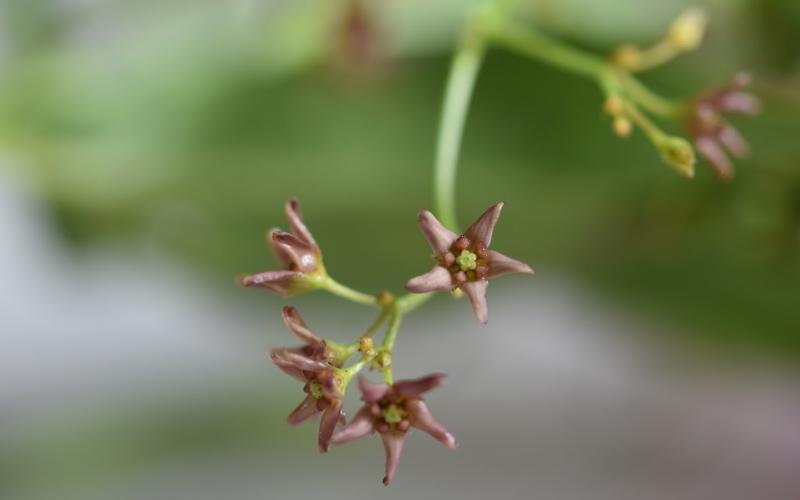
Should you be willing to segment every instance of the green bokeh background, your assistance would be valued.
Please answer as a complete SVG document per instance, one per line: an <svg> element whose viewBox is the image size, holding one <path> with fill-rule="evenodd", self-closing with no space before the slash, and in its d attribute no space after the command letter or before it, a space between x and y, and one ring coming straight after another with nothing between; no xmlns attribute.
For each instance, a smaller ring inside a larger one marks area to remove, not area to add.
<svg viewBox="0 0 800 500"><path fill-rule="evenodd" d="M349 2L317 1L274 2L148 1L57 2L49 0L7 0L2 5L0 84L0 144L9 169L30 179L57 219L59 232L78 252L99 243L123 247L136 254L154 246L191 267L207 284L236 295L234 276L274 266L262 236L269 227L283 224L283 200L298 195L332 274L360 290L399 289L404 280L427 267L428 255L414 219L418 209L431 207L432 161L444 81L458 26L473 1L369 3L379 42L378 57L367 66L348 65L337 50L341 17ZM466 129L458 182L459 217L467 221L498 200L507 203L496 237L496 246L535 265L537 276L569 275L643 318L668 326L664 332L689 332L680 342L737 356L764 356L793 365L800 357L800 10L792 0L721 0L705 3L712 16L707 42L699 51L643 76L644 81L666 96L688 95L729 80L741 68L751 69L765 109L759 118L734 121L753 146L752 157L738 162L733 183L720 185L702 163L694 180L680 178L667 168L640 132L624 142L613 135L595 84L499 49L491 50L477 86ZM530 1L530 17L550 32L599 53L625 41L650 42L687 3L671 0L644 7L632 0ZM211 439L248 442L264 418L277 423L281 418L247 387L229 405L202 401L190 428L167 414L132 424L110 415L114 436L163 435L180 443L158 442L157 450L187 449ZM36 446L9 450L0 462L7 479L28 484L26 474L59 459L53 450L63 450L75 467L98 473L104 447L58 441L50 435ZM103 424L82 422L100 444L108 438ZM93 458L81 467L73 452L88 446ZM292 439L298 435L274 430L258 439ZM144 449L130 460L144 460L161 452Z"/></svg>

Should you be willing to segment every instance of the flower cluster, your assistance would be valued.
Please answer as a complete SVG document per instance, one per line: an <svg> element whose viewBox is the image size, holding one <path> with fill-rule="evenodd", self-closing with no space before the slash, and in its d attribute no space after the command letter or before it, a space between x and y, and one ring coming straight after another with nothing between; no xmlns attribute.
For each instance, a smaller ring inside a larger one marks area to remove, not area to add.
<svg viewBox="0 0 800 500"><path fill-rule="evenodd" d="M384 484L388 485L393 480L407 435L413 427L430 435L450 449L455 449L458 445L452 434L432 416L422 396L442 383L445 376L438 373L411 380L393 381L391 355L401 315L408 310L412 302L420 303L428 297L427 292L444 291L466 295L478 320L485 324L488 317L486 294L488 279L511 273L534 273L528 265L488 248L503 206L500 202L487 210L461 235L443 226L428 210L419 214L420 229L434 253L435 265L431 271L408 281L405 286L411 293L424 294L397 299L385 291L372 297L356 292L334 281L323 268L321 250L304 222L297 199L290 199L285 206L292 233L273 229L266 235L270 246L284 269L245 276L241 281L244 286L261 288L286 296L301 292L319 289L376 306L381 310L378 321L351 343L343 345L315 334L293 306L283 307L283 320L289 330L303 343L299 346L274 348L270 355L272 362L285 373L303 384L304 399L286 418L289 424L294 426L319 415L318 447L321 452L327 452L331 443L343 444L367 435L379 433L385 450L386 459ZM374 384L361 377L358 383L364 404L350 422L346 421L342 402L346 389L355 375L367 367L383 372L384 383ZM373 336L388 317L389 324L381 346L374 343ZM358 359L347 367L348 361L355 355Z"/></svg>
<svg viewBox="0 0 800 500"><path fill-rule="evenodd" d="M730 180L734 172L733 166L725 152L725 148L733 155L737 157L745 156L749 151L749 145L736 129L723 118L724 114L756 115L760 110L761 106L758 98L746 91L752 80L748 73L739 73L730 84L707 92L699 96L689 108L686 119L688 130L698 151L709 163L718 177L723 180Z"/></svg>
<svg viewBox="0 0 800 500"><path fill-rule="evenodd" d="M525 32L512 18L508 2L495 2L476 10L451 69L442 116L436 167L436 202L442 222L427 209L418 214L419 227L432 252L434 266L427 272L406 281L407 294L397 298L386 290L373 295L357 291L334 280L324 267L321 249L304 222L298 200L291 198L285 208L291 232L272 229L266 239L282 268L246 276L240 281L244 286L264 289L286 297L319 289L378 310L378 318L351 342L342 344L313 333L293 306L283 308L283 320L290 331L302 341L302 345L272 349L271 360L279 369L303 384L303 400L286 418L291 426L319 416L318 448L326 453L332 444L343 444L378 433L385 449L384 485L393 482L405 441L412 428L424 431L449 449L458 447L454 436L432 416L422 396L442 383L445 375L436 373L414 379L394 381L393 352L402 317L432 297L434 292L448 292L456 298L466 295L477 321L487 323L489 315L486 295L489 280L506 274L533 274L531 266L490 248L503 203L490 206L464 233L455 230L454 188L457 152L469 97L487 43L496 43L595 78L606 94L604 109L613 119L612 128L619 137L628 137L636 127L645 133L667 164L686 178L694 175L695 149L707 160L720 178L729 179L734 171L725 150L738 157L748 152L747 143L723 116L736 113L751 115L759 111L759 101L745 90L751 79L742 74L727 86L707 92L690 101L672 101L655 94L634 77L634 73L653 68L697 47L702 40L707 19L703 10L691 9L677 18L669 27L665 36L651 47L623 46L606 59L562 45L541 33ZM355 48L359 48L369 32L359 0L354 0L348 27ZM343 399L351 380L357 379L363 404L349 423L344 416ZM683 122L693 142L663 132L650 118L650 114ZM382 375L383 383L374 383L356 375L368 368ZM374 338L384 328L380 344Z"/></svg>
<svg viewBox="0 0 800 500"><path fill-rule="evenodd" d="M695 150L708 162L720 180L731 180L734 170L725 150L737 157L744 157L749 151L749 145L734 128L723 118L724 114L756 115L760 109L760 101L745 90L752 81L747 73L738 74L731 84L702 93L697 98L686 101L671 101L658 96L633 77L633 73L657 67L686 52L696 49L703 39L707 19L703 9L690 8L679 16L670 26L663 38L650 47L642 48L632 45L622 45L610 57L613 78L606 78L604 86L608 96L603 109L613 118L612 127L617 136L629 137L634 125L639 126L660 152L664 161L683 176L694 177ZM692 143L682 138L666 134L646 115L645 111L661 117L676 119L686 128Z"/></svg>

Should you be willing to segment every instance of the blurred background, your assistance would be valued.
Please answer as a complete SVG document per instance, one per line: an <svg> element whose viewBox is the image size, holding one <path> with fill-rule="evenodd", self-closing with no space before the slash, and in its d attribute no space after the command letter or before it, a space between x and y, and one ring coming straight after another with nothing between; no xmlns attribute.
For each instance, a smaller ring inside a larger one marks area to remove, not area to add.
<svg viewBox="0 0 800 500"><path fill-rule="evenodd" d="M731 184L719 184L704 164L691 182L667 169L640 133L625 142L613 136L595 84L501 50L491 50L478 83L466 129L459 181L459 214L467 222L496 200L507 202L495 239L496 248L533 264L538 275L492 282L490 325L477 326L464 304L441 296L407 320L398 340L397 376L411 377L438 370L450 373L450 382L427 400L434 413L457 435L462 447L453 454L419 432L410 437L394 486L381 486L383 452L376 438L318 455L313 423L290 429L283 419L301 398L300 388L267 362L267 349L295 342L280 321L281 298L238 287L235 276L275 267L262 237L268 228L284 224L283 202L298 195L333 276L367 292L400 285L429 266L427 248L416 226L416 211L429 206L436 127L447 67L461 23L475 0L3 0L0 4L0 464L0 499L96 499L451 498L795 500L800 496L800 4L794 0L718 0L700 3L711 12L709 35L702 49L642 78L663 95L680 96L725 83L740 69L751 69L766 109L758 118L735 122L755 150ZM526 13L541 29L601 53L623 42L648 43L689 3L679 0L529 0ZM331 297L306 294L291 301L318 333L345 342L362 332L374 314Z"/></svg>

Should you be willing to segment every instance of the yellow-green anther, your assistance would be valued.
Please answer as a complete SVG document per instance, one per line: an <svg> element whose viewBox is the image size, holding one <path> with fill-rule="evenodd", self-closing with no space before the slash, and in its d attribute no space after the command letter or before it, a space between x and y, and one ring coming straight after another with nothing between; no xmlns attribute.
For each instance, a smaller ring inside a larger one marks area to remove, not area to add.
<svg viewBox="0 0 800 500"><path fill-rule="evenodd" d="M317 382L313 382L309 383L309 390L312 396L316 399L321 399L323 396L322 388L320 384Z"/></svg>
<svg viewBox="0 0 800 500"><path fill-rule="evenodd" d="M477 255L465 249L460 254L456 259L456 261L460 267L462 271L474 270L477 266Z"/></svg>
<svg viewBox="0 0 800 500"><path fill-rule="evenodd" d="M402 421L404 416L405 412L395 404L390 404L387 408L383 410L383 414L384 420L388 423L398 423Z"/></svg>

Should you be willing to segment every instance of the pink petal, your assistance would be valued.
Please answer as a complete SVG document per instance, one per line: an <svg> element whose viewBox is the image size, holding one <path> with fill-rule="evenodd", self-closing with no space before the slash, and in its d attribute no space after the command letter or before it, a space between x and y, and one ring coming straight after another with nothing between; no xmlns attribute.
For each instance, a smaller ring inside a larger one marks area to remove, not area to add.
<svg viewBox="0 0 800 500"><path fill-rule="evenodd" d="M746 140L730 125L726 125L719 130L716 137L719 142L724 146L734 155L738 157L742 157L748 155L750 151L750 148Z"/></svg>
<svg viewBox="0 0 800 500"><path fill-rule="evenodd" d="M278 348L271 351L273 362L277 362L278 359L282 363L293 366L302 371L318 372L326 369L328 366L324 363L309 358L285 348Z"/></svg>
<svg viewBox="0 0 800 500"><path fill-rule="evenodd" d="M290 425L296 425L316 415L318 412L316 404L317 400L309 394L300 404L297 408L290 413L287 418L287 423Z"/></svg>
<svg viewBox="0 0 800 500"><path fill-rule="evenodd" d="M283 232L278 228L274 228L267 232L266 237L267 244L275 255L279 263L282 267L287 268L292 264L292 257L285 250L283 245L276 242L273 237L274 232L275 233Z"/></svg>
<svg viewBox="0 0 800 500"><path fill-rule="evenodd" d="M494 228L501 213L504 204L501 202L486 210L467 230L464 235L473 242L478 241L482 243L486 247L490 246Z"/></svg>
<svg viewBox="0 0 800 500"><path fill-rule="evenodd" d="M495 251L489 250L489 270L488 277L491 278L503 275L516 273L533 274L534 272L532 268L527 264Z"/></svg>
<svg viewBox="0 0 800 500"><path fill-rule="evenodd" d="M292 197L287 202L285 207L286 215L293 233L306 243L313 248L318 249L318 246L311 233L306 226L303 220L299 202L296 198Z"/></svg>
<svg viewBox="0 0 800 500"><path fill-rule="evenodd" d="M433 417L426 405L423 401L417 400L408 402L406 406L410 414L410 421L413 426L427 433L449 448L455 450L458 445L453 435Z"/></svg>
<svg viewBox="0 0 800 500"><path fill-rule="evenodd" d="M480 280L466 283L461 286L462 291L466 294L470 302L472 308L479 322L484 324L488 322L488 308L486 300L486 290L489 283L485 280Z"/></svg>
<svg viewBox="0 0 800 500"><path fill-rule="evenodd" d="M246 276L241 279L241 284L246 287L254 287L263 288L278 294L286 296L296 291L296 285L295 280L303 275L301 272L285 270L277 270L264 272Z"/></svg>
<svg viewBox="0 0 800 500"><path fill-rule="evenodd" d="M314 272L317 268L319 257L318 249L311 246L298 237L292 234L280 231L272 231L270 236L275 245L279 248L281 252L287 256L295 266L304 272Z"/></svg>
<svg viewBox="0 0 800 500"><path fill-rule="evenodd" d="M731 113L738 113L748 115L754 115L759 113L761 109L761 101L755 96L747 92L737 91L733 91L724 94L720 99L718 106L721 111Z"/></svg>
<svg viewBox="0 0 800 500"><path fill-rule="evenodd" d="M706 160L711 166L719 178L723 180L730 180L733 176L733 166L727 156L719 145L715 140L708 137L703 137L695 141L695 145L698 151Z"/></svg>
<svg viewBox="0 0 800 500"><path fill-rule="evenodd" d="M449 248L458 236L452 231L443 226L433 214L426 210L419 212L418 220L420 228L423 234L433 251L438 255L445 253L449 250Z"/></svg>
<svg viewBox="0 0 800 500"><path fill-rule="evenodd" d="M331 442L335 444L344 444L372 433L375 431L374 423L374 419L370 412L369 407L362 407L350 423L343 429L333 435Z"/></svg>
<svg viewBox="0 0 800 500"><path fill-rule="evenodd" d="M441 385L446 377L446 375L442 373L435 373L417 379L407 380L402 380L397 382L393 385L393 389L398 392L409 397L414 398L418 397L427 392Z"/></svg>
<svg viewBox="0 0 800 500"><path fill-rule="evenodd" d="M450 291L453 287L450 272L442 266L436 265L429 272L411 279L406 282L405 287L408 291L416 293L422 293L434 291Z"/></svg>
<svg viewBox="0 0 800 500"><path fill-rule="evenodd" d="M384 485L388 486L393 481L402 451L406 435L406 433L387 432L380 435L381 437L385 451L386 460L385 467L385 475L383 481Z"/></svg>
<svg viewBox="0 0 800 500"><path fill-rule="evenodd" d="M335 429L337 424L340 420L342 415L340 401L335 401L324 410L320 423L318 438L318 443L320 451L323 453L327 452Z"/></svg>
<svg viewBox="0 0 800 500"><path fill-rule="evenodd" d="M363 377L359 377L358 382L359 388L362 394L362 400L368 403L377 402L386 395L390 388L387 384L381 383L372 383Z"/></svg>
<svg viewBox="0 0 800 500"><path fill-rule="evenodd" d="M282 357L278 352L273 351L270 356L273 363L285 373L295 379L302 382L306 382L308 379L304 374L302 370L298 368L291 362Z"/></svg>
<svg viewBox="0 0 800 500"><path fill-rule="evenodd" d="M294 306L284 306L282 313L283 319L287 327L299 338L304 342L308 344L319 344L323 342L322 340L310 331Z"/></svg>

